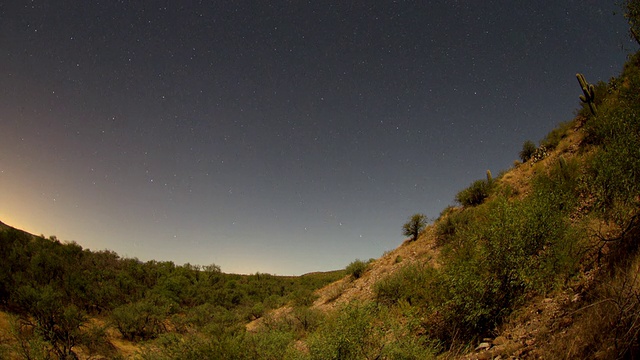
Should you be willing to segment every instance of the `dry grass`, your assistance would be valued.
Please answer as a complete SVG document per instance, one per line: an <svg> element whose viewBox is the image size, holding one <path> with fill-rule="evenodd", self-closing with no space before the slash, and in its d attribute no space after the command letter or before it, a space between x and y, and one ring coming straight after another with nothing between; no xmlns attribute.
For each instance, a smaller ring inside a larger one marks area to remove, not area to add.
<svg viewBox="0 0 640 360"><path fill-rule="evenodd" d="M579 303L580 306L571 313L575 318L573 324L555 337L543 355L548 358L585 359L619 359L623 358L632 359L640 357L640 257L636 257L632 265L625 271L621 271L612 277L603 275L593 290L593 296Z"/></svg>
<svg viewBox="0 0 640 360"><path fill-rule="evenodd" d="M536 174L547 170L550 165L561 156L568 160L577 155L585 135L581 128L576 126L568 130L565 137L560 141L555 150L548 152L548 156L542 161L537 162L529 161L525 163L519 163L501 176L497 182L498 189L509 189L514 197L521 199L530 193L531 187L531 181Z"/></svg>

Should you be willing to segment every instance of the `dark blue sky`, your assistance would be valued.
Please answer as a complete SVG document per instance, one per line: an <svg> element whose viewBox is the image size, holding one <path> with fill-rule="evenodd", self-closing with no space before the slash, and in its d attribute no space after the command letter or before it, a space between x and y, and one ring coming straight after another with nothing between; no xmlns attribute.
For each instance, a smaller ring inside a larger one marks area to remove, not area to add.
<svg viewBox="0 0 640 360"><path fill-rule="evenodd" d="M412 213L422 212L434 219L456 194L490 169L495 175L511 166L525 140L539 140L558 123L572 118L580 93L574 73L582 71L591 83L617 75L633 44L628 40L625 21L613 1L432 1L428 2L178 1L63 1L11 1L0 5L0 221L40 234L53 235L94 250L109 248L124 256L197 264L218 263L224 272L293 274L341 268L356 258L378 257L402 243L401 226Z"/></svg>

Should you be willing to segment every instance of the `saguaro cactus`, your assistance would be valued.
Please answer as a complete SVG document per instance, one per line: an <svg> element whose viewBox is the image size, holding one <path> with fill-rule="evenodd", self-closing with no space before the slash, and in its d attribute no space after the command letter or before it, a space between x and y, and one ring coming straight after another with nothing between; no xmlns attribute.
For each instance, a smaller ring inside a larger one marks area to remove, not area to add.
<svg viewBox="0 0 640 360"><path fill-rule="evenodd" d="M588 104L591 112L595 116L597 111L595 103L595 87L593 84L589 84L586 80L583 74L577 72L576 76L579 82L581 88L584 94L585 95L580 95L580 100L583 102Z"/></svg>

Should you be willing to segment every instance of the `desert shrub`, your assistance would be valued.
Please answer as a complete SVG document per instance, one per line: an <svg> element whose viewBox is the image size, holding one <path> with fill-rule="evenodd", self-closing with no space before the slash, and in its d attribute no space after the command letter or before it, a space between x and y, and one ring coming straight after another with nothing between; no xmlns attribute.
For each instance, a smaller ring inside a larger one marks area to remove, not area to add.
<svg viewBox="0 0 640 360"><path fill-rule="evenodd" d="M73 349L81 340L81 327L86 321L86 314L75 305L66 303L64 294L49 285L37 287L26 285L19 288L16 293L17 303L21 305L23 313L20 320L22 324L28 327L50 345L51 352L60 358L75 357Z"/></svg>
<svg viewBox="0 0 640 360"><path fill-rule="evenodd" d="M470 209L458 210L453 209L446 214L440 217L436 224L436 234L437 244L441 246L452 241L461 231L464 227L468 226L472 214Z"/></svg>
<svg viewBox="0 0 640 360"><path fill-rule="evenodd" d="M343 307L329 316L316 331L308 335L308 355L298 353L293 359L345 359L436 359L437 348L431 340L418 334L424 333L421 316L415 313L414 308L404 303L397 304L394 308L378 305L374 303L352 303Z"/></svg>
<svg viewBox="0 0 640 360"><path fill-rule="evenodd" d="M202 328L213 320L217 309L221 309L226 311L225 309L211 304L205 304L197 306L189 308L183 313L174 314L171 318L171 322L178 332L185 333L192 329L200 329Z"/></svg>
<svg viewBox="0 0 640 360"><path fill-rule="evenodd" d="M467 188L463 190L456 195L455 200L459 203L464 206L476 206L482 204L489 195L492 187L490 183L486 180L476 180Z"/></svg>
<svg viewBox="0 0 640 360"><path fill-rule="evenodd" d="M286 357L294 338L293 333L274 330L267 332L249 333L243 332L232 334L225 334L221 336L204 338L196 335L179 335L172 333L161 334L157 339L143 347L139 355L140 359L159 360L169 359L190 360L202 359L223 360L231 359L236 360L248 360L259 359L280 360Z"/></svg>
<svg viewBox="0 0 640 360"><path fill-rule="evenodd" d="M583 186L584 178L582 171L582 163L578 160L574 158L567 159L560 157L551 164L547 173L536 176L532 179L533 191L532 201L546 201L551 206L550 210L561 211L572 211L578 204L578 200L585 190Z"/></svg>
<svg viewBox="0 0 640 360"><path fill-rule="evenodd" d="M360 278L368 268L368 263L365 262L359 259L356 259L356 260L350 263L346 268L346 273L356 279Z"/></svg>
<svg viewBox="0 0 640 360"><path fill-rule="evenodd" d="M284 359L287 352L288 348L292 343L295 338L293 333L288 331L270 331L268 332L246 333L243 339L244 352L243 353L244 359L255 359L278 360Z"/></svg>
<svg viewBox="0 0 640 360"><path fill-rule="evenodd" d="M174 333L161 334L153 343L147 343L138 354L139 358L145 360L186 360L209 359L215 360L230 359L243 359L240 348L241 344L237 337L224 336L226 337L204 339L193 335L186 335L182 336Z"/></svg>
<svg viewBox="0 0 640 360"><path fill-rule="evenodd" d="M436 232L437 244L441 245L445 244L448 240L454 236L458 227L456 223L456 219L451 214L445 218L440 219L436 224Z"/></svg>
<svg viewBox="0 0 640 360"><path fill-rule="evenodd" d="M609 235L597 235L609 243L608 259L612 267L617 262L626 262L638 249L637 235L640 231L638 215L638 204L640 199L640 120L640 53L636 53L626 64L622 76L614 82L620 85L613 88L611 99L605 99L604 104L600 107L598 116L590 120L585 126L588 141L597 147L589 161L586 182L593 199L595 200L594 207L598 215L618 229Z"/></svg>
<svg viewBox="0 0 640 360"><path fill-rule="evenodd" d="M248 311L247 316L247 320L251 321L259 318L263 316L265 312L265 306L261 303L255 303Z"/></svg>
<svg viewBox="0 0 640 360"><path fill-rule="evenodd" d="M383 350L383 357L381 358L392 360L418 360L437 359L437 355L439 352L438 346L431 343L426 337L409 335L394 339L394 341L388 343Z"/></svg>
<svg viewBox="0 0 640 360"><path fill-rule="evenodd" d="M341 283L337 285L332 285L327 294L327 298L326 302L331 302L337 300L343 293L346 287L345 283Z"/></svg>
<svg viewBox="0 0 640 360"><path fill-rule="evenodd" d="M533 155L537 149L537 147L532 141L528 140L523 143L522 149L519 154L519 156L523 163L528 161Z"/></svg>
<svg viewBox="0 0 640 360"><path fill-rule="evenodd" d="M6 353L6 357L1 357L2 359L6 359L19 358L23 359L46 360L55 358L51 352L50 345L38 332L34 332L30 327L16 316L11 316L9 333L15 342L14 344L8 343L0 353L1 354Z"/></svg>
<svg viewBox="0 0 640 360"><path fill-rule="evenodd" d="M310 360L319 360L340 359L344 360L357 359L371 359L380 356L380 351L383 347L382 340L385 329L380 326L375 326L373 322L379 314L379 309L372 304L366 305L350 304L330 316L317 331L310 335L308 339L309 355Z"/></svg>
<svg viewBox="0 0 640 360"><path fill-rule="evenodd" d="M302 288L293 292L290 296L290 298L294 306L311 306L318 297L311 289Z"/></svg>
<svg viewBox="0 0 640 360"><path fill-rule="evenodd" d="M414 241L417 240L420 234L426 226L427 222L427 218L425 214L416 213L410 217L408 221L403 225L403 229L402 234L405 236L409 236L413 242Z"/></svg>
<svg viewBox="0 0 640 360"><path fill-rule="evenodd" d="M153 338L166 331L164 321L168 314L168 308L161 304L157 304L150 300L142 300L137 302L123 305L113 310L111 314L111 320L115 326L125 339L133 341L138 339L145 340Z"/></svg>
<svg viewBox="0 0 640 360"><path fill-rule="evenodd" d="M589 166L591 178L592 191L597 201L597 208L603 213L619 205L626 207L635 201L640 191L640 137L640 105L636 105L636 109L620 109L602 114L598 119L604 129L593 130L597 137L601 137L602 146L593 158ZM606 137L599 133L606 132Z"/></svg>
<svg viewBox="0 0 640 360"><path fill-rule="evenodd" d="M430 266L420 263L411 263L403 267L394 273L381 279L375 283L373 288L377 301L390 305L402 301L406 301L409 305L419 306L423 305L432 297L435 290L434 285L437 275L437 271Z"/></svg>
<svg viewBox="0 0 640 360"><path fill-rule="evenodd" d="M544 292L556 285L555 279L566 276L573 266L571 254L575 237L571 236L564 218L570 207L566 206L562 212L557 202L556 191L549 193L547 188L540 187L531 197L521 201L509 201L501 196L487 204L486 213L476 215L473 225L464 228L460 238L464 240L459 243L446 245L443 251L445 263L438 286L442 294L433 306L439 315L429 324L433 335L446 343L451 342L454 338L467 339L484 334L495 326L518 305L529 290Z"/></svg>
<svg viewBox="0 0 640 360"><path fill-rule="evenodd" d="M215 306L206 313L209 320L200 329L201 332L211 337L225 337L231 334L235 334L242 333L245 329L242 317L234 311L229 310L219 306Z"/></svg>
<svg viewBox="0 0 640 360"><path fill-rule="evenodd" d="M323 313L319 310L313 309L306 307L297 307L293 309L291 316L297 320L297 330L301 331L305 333L313 331L320 325L323 319Z"/></svg>
<svg viewBox="0 0 640 360"><path fill-rule="evenodd" d="M93 324L85 328L82 334L81 343L87 350L90 356L94 357L104 356L112 358L117 354L117 350L113 344L108 339L106 331L107 326L101 326Z"/></svg>

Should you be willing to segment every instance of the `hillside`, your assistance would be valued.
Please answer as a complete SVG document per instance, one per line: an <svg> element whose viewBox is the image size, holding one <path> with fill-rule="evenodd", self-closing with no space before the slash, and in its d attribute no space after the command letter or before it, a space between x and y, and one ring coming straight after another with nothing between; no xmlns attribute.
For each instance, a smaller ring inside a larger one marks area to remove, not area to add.
<svg viewBox="0 0 640 360"><path fill-rule="evenodd" d="M298 277L281 277L260 273L247 276L222 273L217 265L200 266L122 258L111 251L92 252L75 244L31 235L0 224L0 358L21 359L77 358L190 359L478 359L500 358L631 359L640 357L640 67L640 52L631 57L619 77L592 86L593 98L578 110L575 118L551 131L538 145L526 143L513 167L494 177L489 172L456 195L457 206L449 206L413 240L407 240L396 249L368 262L356 261L344 271L308 274Z"/></svg>
<svg viewBox="0 0 640 360"><path fill-rule="evenodd" d="M459 206L445 209L438 219L427 227L416 241L407 240L400 247L369 263L360 276L348 276L317 291L318 298L310 308L326 315L324 323L297 343L296 347L311 358L453 358L476 359L503 358L635 358L639 356L640 310L640 260L637 255L639 234L640 188L640 57L637 53L628 63L621 77L595 86L597 116L584 104L574 120L558 125L530 154L520 153L522 160L496 178L477 181L458 195ZM289 306L247 325L252 332L272 331L274 321L295 321L294 308Z"/></svg>

